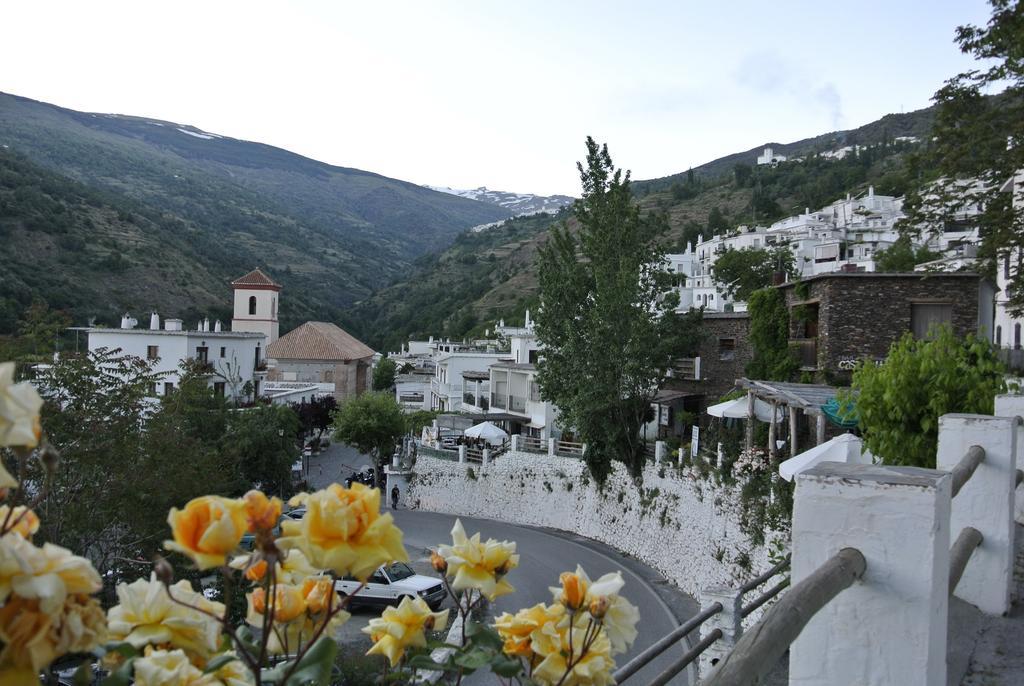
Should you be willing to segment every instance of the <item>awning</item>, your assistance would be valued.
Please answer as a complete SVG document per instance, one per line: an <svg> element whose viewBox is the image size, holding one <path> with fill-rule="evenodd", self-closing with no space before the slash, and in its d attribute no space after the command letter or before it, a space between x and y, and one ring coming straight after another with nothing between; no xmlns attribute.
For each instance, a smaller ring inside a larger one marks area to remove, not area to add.
<svg viewBox="0 0 1024 686"><path fill-rule="evenodd" d="M788 481L792 481L795 475L811 468L821 462L838 462L856 464L873 464L873 455L863 447L863 441L858 437L848 433L836 437L795 456L779 464L779 474Z"/></svg>
<svg viewBox="0 0 1024 686"><path fill-rule="evenodd" d="M707 408L707 413L712 416L720 417L744 419L748 418L748 399L744 397L712 405ZM759 420L766 423L772 421L772 406L762 400L755 400L755 417ZM775 422L781 422L784 415L780 407L776 413Z"/></svg>
<svg viewBox="0 0 1024 686"><path fill-rule="evenodd" d="M467 437L481 439L486 441L491 444L497 444L499 445L509 438L509 434L489 421L487 421L467 429L463 434Z"/></svg>
<svg viewBox="0 0 1024 686"><path fill-rule="evenodd" d="M859 418L856 411L855 403L851 401L842 404L837 398L831 398L821 406L823 414L834 424L843 428L853 428L857 426L859 422Z"/></svg>

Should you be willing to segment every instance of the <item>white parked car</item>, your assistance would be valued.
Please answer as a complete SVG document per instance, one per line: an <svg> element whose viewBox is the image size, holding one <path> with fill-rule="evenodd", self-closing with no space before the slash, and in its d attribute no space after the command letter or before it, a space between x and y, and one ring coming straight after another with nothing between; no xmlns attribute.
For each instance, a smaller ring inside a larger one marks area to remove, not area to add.
<svg viewBox="0 0 1024 686"><path fill-rule="evenodd" d="M434 577L417 574L407 565L399 561L379 567L367 581L366 586L359 590L360 582L348 577L336 581L335 590L344 597L355 592L352 602L355 605L372 605L381 606L399 603L403 597L422 597L434 611L442 605L446 595L442 582Z"/></svg>

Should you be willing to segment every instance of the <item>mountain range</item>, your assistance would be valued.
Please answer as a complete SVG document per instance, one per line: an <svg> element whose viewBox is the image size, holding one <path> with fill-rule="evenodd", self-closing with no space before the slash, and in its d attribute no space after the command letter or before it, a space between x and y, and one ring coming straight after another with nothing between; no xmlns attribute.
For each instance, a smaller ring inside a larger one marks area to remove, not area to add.
<svg viewBox="0 0 1024 686"><path fill-rule="evenodd" d="M267 269L284 285L290 296L282 306L283 325L292 326L309 317L344 321L347 308L400 276L418 256L443 249L470 227L507 218L515 213L499 205L444 193L363 170L325 164L272 146L240 140L172 122L142 117L80 112L0 92L0 165L4 180L0 188L0 226L10 258L0 263L0 333L11 332L11 320L37 296L46 299L52 308L69 309L77 325L94 316L109 323L125 311L157 310L167 313L226 311L230 296L229 281L259 265Z"/></svg>
<svg viewBox="0 0 1024 686"><path fill-rule="evenodd" d="M483 186L475 189L453 189L449 187L425 186L433 190L493 204L505 208L514 213L514 217L534 214L542 212L557 212L574 201L573 197L562 195L542 196L526 193L517 193L491 190Z"/></svg>
<svg viewBox="0 0 1024 686"><path fill-rule="evenodd" d="M155 309L165 316L230 318L230 281L256 266L265 267L285 288L281 312L284 331L310 318L339 322L379 349L422 334L461 336L486 329L499 318L514 319L536 300L534 256L554 223L572 223L570 197L424 187L365 171L327 164L267 145L244 141L163 120L129 116L85 113L0 93L0 237L7 253L0 263L0 334L13 332L21 315L35 297L71 314L76 325L93 318L112 324L124 311L141 314ZM912 137L926 141L934 114L932 108L886 117L854 130L834 132L786 144L769 143L777 152L804 160L775 168L755 166L763 145L667 177L633 182L633 191L644 213L660 224L659 242L673 250L722 228L712 218L731 224L759 221L818 206L873 183L879 193L901 194L909 184L905 161ZM858 145L865 149L840 160L822 153Z"/></svg>

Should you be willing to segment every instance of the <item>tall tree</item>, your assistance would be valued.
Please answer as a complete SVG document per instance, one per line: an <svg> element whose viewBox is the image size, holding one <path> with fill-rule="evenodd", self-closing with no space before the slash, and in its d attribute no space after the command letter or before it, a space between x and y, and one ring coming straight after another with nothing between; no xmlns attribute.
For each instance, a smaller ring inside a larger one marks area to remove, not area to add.
<svg viewBox="0 0 1024 686"><path fill-rule="evenodd" d="M586 460L593 475L601 481L609 474L613 460L621 460L637 475L645 462L639 433L661 379L691 332L674 311L679 298L670 291L671 278L664 266L663 254L653 245L653 224L632 201L629 173L615 168L606 146L600 146L588 137L586 162L578 164L584 193L572 208L579 228L574 232L565 224L557 227L538 253L540 307L535 318L537 336L544 346L544 355L537 369L542 396L558 405L563 420L587 446Z"/></svg>
<svg viewBox="0 0 1024 686"><path fill-rule="evenodd" d="M919 167L932 166L936 173L916 192L907 195L908 231L923 225L937 232L967 206L976 205L982 208L979 223L983 237L982 256L990 259L1004 259L1015 249L1024 248L1024 212L1012 210L1011 194L1000 191L1000 187L1024 166L1024 49L1024 5L1018 0L989 0L992 10L988 25L981 27L970 25L957 27L955 40L961 51L981 61L978 68L964 72L948 80L933 98L938 107L930 144ZM1024 313L1024 274L1019 263L1011 264L1010 305L1015 314ZM990 98L984 94L991 89L1003 89L999 95Z"/></svg>
<svg viewBox="0 0 1024 686"><path fill-rule="evenodd" d="M784 247L769 249L748 247L740 249L727 249L715 262L712 268L712 277L721 290L730 297L742 301L747 300L754 291L772 285L774 272L781 272L790 277L796 277L795 261L792 252Z"/></svg>
<svg viewBox="0 0 1024 686"><path fill-rule="evenodd" d="M382 391L391 389L394 385L397 368L396 362L384 356L373 369L372 384L374 391Z"/></svg>
<svg viewBox="0 0 1024 686"><path fill-rule="evenodd" d="M406 421L401 408L391 393L367 392L344 402L334 416L334 439L351 445L362 453L372 455L378 466L382 465L391 455L396 445L406 431Z"/></svg>

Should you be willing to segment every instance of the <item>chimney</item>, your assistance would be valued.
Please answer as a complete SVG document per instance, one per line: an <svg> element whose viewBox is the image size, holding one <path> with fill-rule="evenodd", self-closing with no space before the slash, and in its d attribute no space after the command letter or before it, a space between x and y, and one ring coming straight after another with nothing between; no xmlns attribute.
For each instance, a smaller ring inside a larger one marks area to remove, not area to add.
<svg viewBox="0 0 1024 686"><path fill-rule="evenodd" d="M215 327L214 331L218 333L222 332L222 324L220 320L218 318L215 323Z"/></svg>
<svg viewBox="0 0 1024 686"><path fill-rule="evenodd" d="M164 331L181 331L183 326L183 320L179 319L166 319L164 323Z"/></svg>
<svg viewBox="0 0 1024 686"><path fill-rule="evenodd" d="M434 342L434 338L431 334L431 336L429 336L428 343L432 343Z"/></svg>
<svg viewBox="0 0 1024 686"><path fill-rule="evenodd" d="M160 320L159 315L155 312L151 313L150 330L160 330Z"/></svg>
<svg viewBox="0 0 1024 686"><path fill-rule="evenodd" d="M530 313L529 309L527 309L525 315L525 328L530 328L531 324Z"/></svg>
<svg viewBox="0 0 1024 686"><path fill-rule="evenodd" d="M137 320L133 318L126 312L123 316L121 322L121 329L133 329L137 324Z"/></svg>
<svg viewBox="0 0 1024 686"><path fill-rule="evenodd" d="M203 331L205 332L209 332L210 330L210 323L208 318L204 318L203 323Z"/></svg>
<svg viewBox="0 0 1024 686"><path fill-rule="evenodd" d="M780 285L786 283L786 273L783 271L774 271L772 277L772 285L775 286Z"/></svg>
<svg viewBox="0 0 1024 686"><path fill-rule="evenodd" d="M872 184L870 187L869 185L868 198L873 200L874 196L874 188Z"/></svg>

